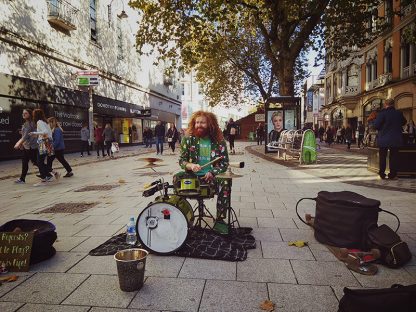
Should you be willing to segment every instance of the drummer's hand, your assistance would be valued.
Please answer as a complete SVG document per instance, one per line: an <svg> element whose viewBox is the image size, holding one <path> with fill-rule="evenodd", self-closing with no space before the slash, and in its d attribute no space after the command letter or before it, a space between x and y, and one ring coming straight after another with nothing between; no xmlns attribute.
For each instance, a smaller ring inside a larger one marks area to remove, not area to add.
<svg viewBox="0 0 416 312"><path fill-rule="evenodd" d="M200 171L201 170L201 166L198 164L191 164L190 162L189 166L191 171L196 172Z"/></svg>
<svg viewBox="0 0 416 312"><path fill-rule="evenodd" d="M204 175L203 179L207 182L210 182L214 180L214 174L213 176L212 172L208 172Z"/></svg>

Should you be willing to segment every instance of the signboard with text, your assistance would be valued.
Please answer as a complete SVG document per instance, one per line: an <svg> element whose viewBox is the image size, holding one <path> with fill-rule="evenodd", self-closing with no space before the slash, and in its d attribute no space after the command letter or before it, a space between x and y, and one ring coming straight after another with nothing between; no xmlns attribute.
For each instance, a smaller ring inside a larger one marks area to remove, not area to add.
<svg viewBox="0 0 416 312"><path fill-rule="evenodd" d="M99 75L98 71L92 70L90 71L78 71L77 74L77 81L79 86L95 86L99 85Z"/></svg>
<svg viewBox="0 0 416 312"><path fill-rule="evenodd" d="M11 272L25 272L29 271L30 258L32 247L34 232L0 232L0 266Z"/></svg>

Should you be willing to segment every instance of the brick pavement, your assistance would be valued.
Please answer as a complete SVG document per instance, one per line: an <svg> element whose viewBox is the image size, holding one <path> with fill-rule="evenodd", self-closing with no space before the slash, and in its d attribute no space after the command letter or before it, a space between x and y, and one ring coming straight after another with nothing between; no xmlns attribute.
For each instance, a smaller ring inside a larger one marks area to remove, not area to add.
<svg viewBox="0 0 416 312"><path fill-rule="evenodd" d="M74 177L42 187L34 187L30 184L15 185L12 178L4 178L0 182L0 193L2 204L0 208L0 223L17 218L26 218L50 220L57 226L58 240L55 245L58 252L54 258L31 267L30 272L20 274L17 282L0 285L0 311L237 311L260 311L259 304L268 298L276 303L276 311L336 311L344 286L363 287L387 287L394 283L409 284L416 283L416 258L403 268L394 270L382 267L376 276L365 276L351 272L314 239L312 231L300 222L295 215L294 206L298 198L315 196L319 190L335 191L348 190L381 200L383 207L395 212L401 219L400 235L408 242L413 254L416 255L416 214L414 206L415 194L345 183L336 179L323 179L315 174L321 169L291 168L268 161L245 151L248 143L237 142L237 155L231 157L232 161L246 161L246 168L234 170L245 177L233 180L232 203L243 226L251 226L258 244L256 250L249 250L248 260L238 263L166 256L148 256L145 285L139 292L124 293L119 290L115 262L112 256L94 257L88 256L88 251L124 229L130 215L137 216L153 198L143 198L139 190L143 184L154 179L148 170L138 169L143 164L134 153L118 159L79 164ZM37 212L59 202L84 202L99 201L97 206L83 213L71 214L37 214ZM171 181L172 174L178 171L177 155L163 155L164 167L158 168L166 180ZM81 187L103 184L121 184L116 188L107 191L73 192ZM299 249L287 245L288 240L307 239L309 246ZM393 225L394 221L390 216L380 214L380 221ZM304 205L301 212L313 212L313 207ZM210 210L215 207L215 199L206 202ZM18 171L10 162L6 172ZM28 180L35 182L33 174ZM17 160L14 166L19 167Z"/></svg>

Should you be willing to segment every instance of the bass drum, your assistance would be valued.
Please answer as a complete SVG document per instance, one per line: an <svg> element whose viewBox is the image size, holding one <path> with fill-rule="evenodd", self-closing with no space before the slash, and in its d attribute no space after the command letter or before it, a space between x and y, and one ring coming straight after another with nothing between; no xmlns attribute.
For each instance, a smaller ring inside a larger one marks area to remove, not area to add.
<svg viewBox="0 0 416 312"><path fill-rule="evenodd" d="M176 195L169 195L169 197L159 196L142 211L137 219L136 230L138 234L138 238L143 247L157 254L169 254L174 252L182 246L186 240L188 235L188 229L193 226L194 216L192 208L188 201Z"/></svg>

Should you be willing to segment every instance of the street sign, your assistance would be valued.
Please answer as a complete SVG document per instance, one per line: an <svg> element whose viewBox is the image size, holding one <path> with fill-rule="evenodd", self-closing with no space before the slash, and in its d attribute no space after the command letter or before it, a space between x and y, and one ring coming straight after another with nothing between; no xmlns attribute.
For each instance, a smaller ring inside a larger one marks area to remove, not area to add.
<svg viewBox="0 0 416 312"><path fill-rule="evenodd" d="M95 86L99 85L99 75L98 71L94 70L90 70L92 71L78 71L77 73L77 77L78 85L81 86Z"/></svg>
<svg viewBox="0 0 416 312"><path fill-rule="evenodd" d="M265 122L265 114L255 114L255 122Z"/></svg>

